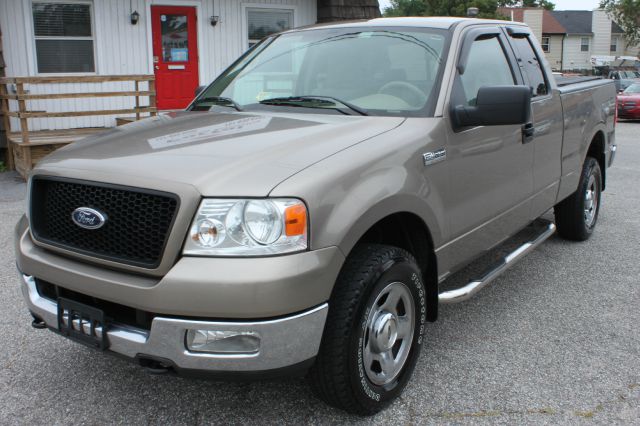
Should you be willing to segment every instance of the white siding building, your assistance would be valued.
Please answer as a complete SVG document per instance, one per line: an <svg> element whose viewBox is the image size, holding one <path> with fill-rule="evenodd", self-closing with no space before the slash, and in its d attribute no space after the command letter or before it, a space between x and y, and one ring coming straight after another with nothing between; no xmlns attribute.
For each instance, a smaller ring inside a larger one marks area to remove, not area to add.
<svg viewBox="0 0 640 426"><path fill-rule="evenodd" d="M268 34L286 29L314 24L317 20L317 0L155 0L0 0L0 23L7 76L101 75L156 74L159 109L182 108L192 96L196 87L210 82L253 43ZM130 100L119 98L50 100L31 101L30 108L54 111L117 109ZM115 117L46 118L33 120L29 130L113 126ZM88 92L95 90L90 83L66 84L64 88L44 85L33 86L33 90L39 90L43 93ZM128 90L120 83L103 83L102 90Z"/></svg>
<svg viewBox="0 0 640 426"><path fill-rule="evenodd" d="M505 16L513 20L527 23L540 42L550 65L554 70L591 70L597 58L607 59L611 61L620 57L638 57L638 46L627 46L623 31L608 15L604 10L550 11L538 8L502 8L498 10Z"/></svg>

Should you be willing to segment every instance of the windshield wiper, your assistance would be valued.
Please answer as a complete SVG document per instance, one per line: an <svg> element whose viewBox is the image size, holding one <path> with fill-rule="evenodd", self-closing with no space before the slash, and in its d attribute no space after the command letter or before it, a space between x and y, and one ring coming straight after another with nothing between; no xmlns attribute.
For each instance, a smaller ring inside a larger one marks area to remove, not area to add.
<svg viewBox="0 0 640 426"><path fill-rule="evenodd" d="M312 108L330 106L337 107L337 104L341 104L345 106L349 109L361 115L365 116L369 115L365 110L346 101L341 100L337 98L328 96L317 96L299 96L281 97L266 99L259 102L260 104L273 105L280 105L291 106L308 107Z"/></svg>
<svg viewBox="0 0 640 426"><path fill-rule="evenodd" d="M238 111L244 111L233 99L227 97L215 96L209 96L211 97L206 97L198 99L194 102L194 106L198 104L206 102L210 102L216 105L223 106L233 107Z"/></svg>

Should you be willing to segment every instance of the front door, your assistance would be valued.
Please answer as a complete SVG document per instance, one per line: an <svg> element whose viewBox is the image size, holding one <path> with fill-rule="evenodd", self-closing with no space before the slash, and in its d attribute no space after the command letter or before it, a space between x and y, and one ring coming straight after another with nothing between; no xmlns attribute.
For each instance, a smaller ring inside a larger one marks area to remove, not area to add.
<svg viewBox="0 0 640 426"><path fill-rule="evenodd" d="M153 63L156 80L157 106L159 110L178 109L184 109L193 98L199 81L198 72L196 7L151 6L153 50Z"/></svg>
<svg viewBox="0 0 640 426"><path fill-rule="evenodd" d="M483 252L523 227L530 221L531 199L533 188L533 145L523 140L522 125L500 125L496 126L479 126L455 130L448 125L446 160L450 170L450 192L447 196L447 211L450 222L450 230L453 240L442 253L444 261L444 272L453 269L462 262ZM450 101L451 105L474 106L479 87L523 84L514 59L509 53L507 40L498 29L487 28L487 33L469 30L463 41L463 49L469 48L466 66L462 74L457 69Z"/></svg>

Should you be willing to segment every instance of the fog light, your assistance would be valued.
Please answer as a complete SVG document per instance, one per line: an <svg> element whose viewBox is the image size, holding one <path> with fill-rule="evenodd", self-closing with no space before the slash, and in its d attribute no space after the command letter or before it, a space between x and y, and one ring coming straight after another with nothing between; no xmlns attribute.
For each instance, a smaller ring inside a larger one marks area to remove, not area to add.
<svg viewBox="0 0 640 426"><path fill-rule="evenodd" d="M196 352L203 352L229 354L240 354L245 353L249 354L258 352L260 347L260 338L258 334L254 332L230 331L196 330L187 330L186 345L188 350Z"/></svg>

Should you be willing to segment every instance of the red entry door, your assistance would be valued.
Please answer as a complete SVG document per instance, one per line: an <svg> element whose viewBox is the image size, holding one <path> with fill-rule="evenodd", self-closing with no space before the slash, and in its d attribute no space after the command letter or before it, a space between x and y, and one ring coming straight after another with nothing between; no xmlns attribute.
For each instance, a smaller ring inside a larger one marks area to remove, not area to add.
<svg viewBox="0 0 640 426"><path fill-rule="evenodd" d="M185 108L193 98L199 81L198 74L196 7L151 6L153 49L153 63L156 80L157 102L157 107L161 110Z"/></svg>

